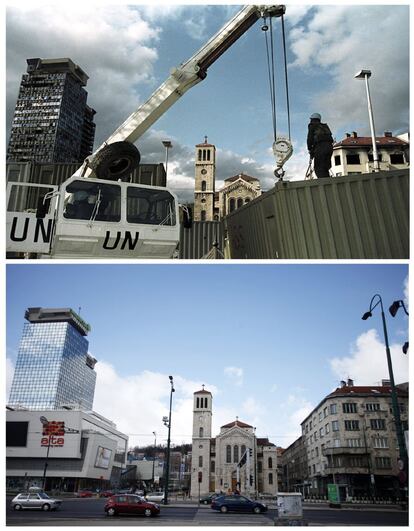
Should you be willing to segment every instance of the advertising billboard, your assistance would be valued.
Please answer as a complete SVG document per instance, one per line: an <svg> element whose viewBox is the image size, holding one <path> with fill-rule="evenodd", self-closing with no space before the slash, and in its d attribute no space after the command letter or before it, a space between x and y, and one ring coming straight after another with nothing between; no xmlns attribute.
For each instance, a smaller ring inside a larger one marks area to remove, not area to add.
<svg viewBox="0 0 414 531"><path fill-rule="evenodd" d="M98 446L96 458L95 463L95 467L107 469L109 466L110 461L112 452L112 450L105 448L101 446Z"/></svg>

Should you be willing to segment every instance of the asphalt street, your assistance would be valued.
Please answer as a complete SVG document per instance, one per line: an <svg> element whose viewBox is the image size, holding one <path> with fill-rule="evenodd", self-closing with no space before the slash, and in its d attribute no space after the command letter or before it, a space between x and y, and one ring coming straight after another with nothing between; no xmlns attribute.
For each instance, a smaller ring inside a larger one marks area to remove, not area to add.
<svg viewBox="0 0 414 531"><path fill-rule="evenodd" d="M111 518L106 516L104 511L105 499L65 499L60 510L45 513L40 511L28 510L16 512L10 508L10 498L7 499L6 524L10 526L126 526L207 526L273 526L277 513L276 509L270 508L268 512L260 515L250 514L222 514L212 510L209 506L198 506L194 504L174 504L167 506L161 506L161 513L159 517L149 518L141 516L124 515ZM368 509L332 509L328 507L304 507L304 519L312 526L408 526L408 512L389 508Z"/></svg>

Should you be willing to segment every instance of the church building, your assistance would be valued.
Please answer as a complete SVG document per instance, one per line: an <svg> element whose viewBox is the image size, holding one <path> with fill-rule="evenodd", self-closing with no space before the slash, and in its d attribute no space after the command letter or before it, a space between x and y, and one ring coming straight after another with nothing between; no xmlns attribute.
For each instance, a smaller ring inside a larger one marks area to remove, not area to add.
<svg viewBox="0 0 414 531"><path fill-rule="evenodd" d="M215 192L216 162L216 147L212 144L208 143L206 136L204 142L195 146L196 150L195 159L195 181L194 204L194 221L217 221L261 195L262 191L259 179L242 173L225 179L224 185L219 191Z"/></svg>
<svg viewBox="0 0 414 531"><path fill-rule="evenodd" d="M252 497L262 494L277 495L277 447L266 438L256 438L255 428L243 422L238 419L222 426L218 435L213 439L212 434L212 395L208 390L203 389L194 393L193 414L191 487L191 496L196 498L200 495L204 495L210 492L233 492L237 490L241 494Z"/></svg>

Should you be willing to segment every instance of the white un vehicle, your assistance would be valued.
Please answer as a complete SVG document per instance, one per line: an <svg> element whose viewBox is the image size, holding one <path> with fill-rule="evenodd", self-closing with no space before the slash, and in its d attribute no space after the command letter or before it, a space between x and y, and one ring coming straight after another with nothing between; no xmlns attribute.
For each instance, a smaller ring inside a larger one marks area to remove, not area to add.
<svg viewBox="0 0 414 531"><path fill-rule="evenodd" d="M184 209L180 212L176 195L166 188L129 183L131 172L139 165L140 155L134 143L189 89L207 77L207 68L212 64L261 17L281 17L285 11L285 5L244 6L244 8L186 62L175 69L167 79L82 165L66 182L59 186L29 183L9 182L7 192L7 252L32 258L51 258L60 259L83 258L172 258L177 256L180 230L180 213L184 227L189 227L191 222L188 210Z"/></svg>

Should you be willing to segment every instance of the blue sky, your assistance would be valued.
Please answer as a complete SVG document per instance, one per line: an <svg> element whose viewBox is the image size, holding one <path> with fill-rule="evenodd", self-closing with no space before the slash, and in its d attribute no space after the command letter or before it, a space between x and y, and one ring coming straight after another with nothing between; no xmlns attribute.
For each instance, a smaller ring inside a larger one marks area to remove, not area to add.
<svg viewBox="0 0 414 531"><path fill-rule="evenodd" d="M22 74L26 69L26 57L70 57L86 71L90 78L88 84L88 102L97 112L96 147L168 77L171 68L185 61L239 10L239 5L182 5L169 2L138 5L99 1L92 4L76 2L55 4L52 9L43 3L9 2L7 12L7 124L9 128ZM409 127L409 5L304 5L288 1L285 18L288 54L290 102L294 155L286 166L286 179L303 179L308 163L306 144L307 126L311 112L320 112L339 141L347 132L357 131L361 136L369 134L367 106L364 84L354 79L354 74L363 67L373 70L370 85L377 136L388 130L395 134L406 133ZM274 183L273 171L275 166L271 150L273 139L264 38L260 20L209 69L207 79L186 93L138 142L143 162L163 162L166 154L160 140L167 138L173 142L169 163L169 184L182 198L191 199L194 188L194 146L208 136L209 141L217 146L217 188L221 187L223 180L241 172L260 178L264 189L269 189ZM275 20L278 134L286 134L287 130L280 23Z"/></svg>
<svg viewBox="0 0 414 531"><path fill-rule="evenodd" d="M32 306L81 308L81 316L91 324L90 351L98 360L97 368L98 378L94 409L115 421L119 428L130 435L132 443L149 443L154 429L162 440L165 435L161 420L167 412L169 396L168 374L174 376L175 386L172 435L175 442L188 441L191 437L192 394L204 384L213 394L214 405L213 418L214 434L223 425L236 417L257 427L257 435L270 437L276 444L286 447L300 434L300 423L311 409L343 379L353 378L356 384L375 384L388 377L380 314L377 307L371 320L360 320L375 293L381 293L386 309L396 299L408 300L407 265L329 265L257 264L205 265L197 264L141 265L8 264L7 269L7 352L8 386L13 371L26 308ZM408 338L408 321L401 310L393 320L386 311L396 382L408 381L408 362L400 347Z"/></svg>

